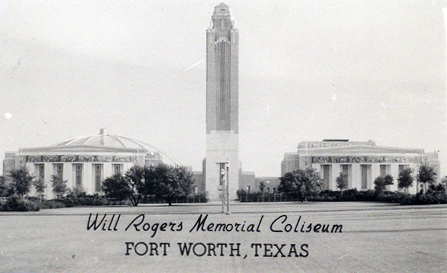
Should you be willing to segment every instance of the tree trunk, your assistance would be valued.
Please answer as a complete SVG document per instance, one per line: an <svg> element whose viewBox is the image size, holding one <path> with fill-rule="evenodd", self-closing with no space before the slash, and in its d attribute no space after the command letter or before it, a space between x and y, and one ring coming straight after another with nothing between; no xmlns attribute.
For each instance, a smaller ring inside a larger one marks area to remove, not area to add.
<svg viewBox="0 0 447 273"><path fill-rule="evenodd" d="M138 206L138 202L139 203L137 198L131 197L130 200L132 205L134 206Z"/></svg>

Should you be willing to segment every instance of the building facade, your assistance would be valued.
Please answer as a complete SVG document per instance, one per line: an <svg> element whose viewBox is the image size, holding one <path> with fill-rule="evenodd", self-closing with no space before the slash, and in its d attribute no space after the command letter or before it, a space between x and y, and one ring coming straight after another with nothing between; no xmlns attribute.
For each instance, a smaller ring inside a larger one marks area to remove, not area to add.
<svg viewBox="0 0 447 273"><path fill-rule="evenodd" d="M49 199L54 198L51 183L52 175L60 177L63 180L67 181L67 186L72 189L79 188L89 194L100 193L102 185L104 179L118 173L123 173L135 165L146 166L159 164L163 162L161 155L158 151L149 149L135 140L122 136L110 135L102 128L100 134L96 135L73 138L51 146L34 148L22 148L17 152L7 152L3 164L3 171L6 176L10 170L24 166L38 179L44 181L46 186L44 196ZM36 194L31 191L31 195Z"/></svg>
<svg viewBox="0 0 447 273"><path fill-rule="evenodd" d="M300 142L296 153L286 153L282 162L282 176L286 173L298 169L304 169L310 167L317 170L320 174L326 188L332 190L337 190L336 179L342 172L347 173L348 177L348 189L366 190L374 188L374 179L380 176L391 175L394 179L394 184L389 186L388 190L397 191L397 180L400 170L407 168L413 169L414 177L417 173L418 167L422 164L427 164L433 166L439 174L440 165L437 153L425 153L423 149L403 148L376 146L375 142L369 141L330 140L310 141ZM416 179L413 184L414 186L409 189L412 193L416 193Z"/></svg>
<svg viewBox="0 0 447 273"><path fill-rule="evenodd" d="M208 194L209 200L218 200L223 187L229 182L229 189L230 199L236 198L236 192L239 186L240 166L238 152L238 135L239 131L238 116L238 48L239 38L238 31L233 28L234 24L231 18L229 7L223 3L215 7L210 28L206 30L207 58L206 97L206 157L204 161L204 168L203 173L205 180L205 190ZM223 179L222 174L227 171L228 166L228 174Z"/></svg>

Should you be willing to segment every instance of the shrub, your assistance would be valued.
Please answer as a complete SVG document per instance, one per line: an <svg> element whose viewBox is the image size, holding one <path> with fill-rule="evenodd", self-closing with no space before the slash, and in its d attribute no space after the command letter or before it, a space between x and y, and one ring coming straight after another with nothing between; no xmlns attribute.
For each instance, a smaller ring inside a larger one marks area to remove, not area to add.
<svg viewBox="0 0 447 273"><path fill-rule="evenodd" d="M20 167L19 169L15 169L10 171L8 175L9 177L12 181L10 185L10 189L16 194L22 197L28 193L29 191L34 177L30 174L28 169L25 167Z"/></svg>
<svg viewBox="0 0 447 273"><path fill-rule="evenodd" d="M63 180L61 177L54 175L52 175L52 179L51 180L53 189L53 193L59 198L62 198L65 194L69 190L67 186L67 180Z"/></svg>
<svg viewBox="0 0 447 273"><path fill-rule="evenodd" d="M62 208L66 207L64 203L59 201L53 200L44 200L36 202L40 209L49 209L58 208Z"/></svg>
<svg viewBox="0 0 447 273"><path fill-rule="evenodd" d="M351 189L343 191L343 195L342 196L340 192L340 201L357 201L358 197L358 192L356 188L353 189Z"/></svg>
<svg viewBox="0 0 447 273"><path fill-rule="evenodd" d="M414 205L416 204L416 200L415 196L411 195L406 195L401 202L401 205Z"/></svg>
<svg viewBox="0 0 447 273"><path fill-rule="evenodd" d="M9 197L8 197L7 201L0 208L0 210L5 211L39 211L40 208L34 202L27 200L19 198L17 195L13 195Z"/></svg>
<svg viewBox="0 0 447 273"><path fill-rule="evenodd" d="M380 202L395 203L400 203L405 199L406 195L402 193L396 192L392 193L387 192L383 193L382 193L377 196L376 200Z"/></svg>
<svg viewBox="0 0 447 273"><path fill-rule="evenodd" d="M65 201L68 205L70 202L77 206L102 206L112 204L106 198L96 194L94 195L82 195L75 197L69 197L65 198Z"/></svg>
<svg viewBox="0 0 447 273"><path fill-rule="evenodd" d="M309 198L309 201L320 201L325 202L336 201L336 197L334 196L333 196L326 194L320 194L320 195L313 197Z"/></svg>
<svg viewBox="0 0 447 273"><path fill-rule="evenodd" d="M377 193L373 190L368 190L366 191L360 191L358 194L357 200L360 201L375 201L377 197Z"/></svg>
<svg viewBox="0 0 447 273"><path fill-rule="evenodd" d="M205 193L197 193L199 194L195 194L188 196L187 201L189 203L207 203L208 201L208 200Z"/></svg>
<svg viewBox="0 0 447 273"><path fill-rule="evenodd" d="M116 205L121 205L125 202L110 202L105 198L101 196L97 195L87 195L84 193L77 195L69 195L65 197L59 199L47 200L41 200L43 201L37 200L35 201L36 205L43 209L48 209L59 208L79 206L93 206Z"/></svg>
<svg viewBox="0 0 447 273"><path fill-rule="evenodd" d="M73 201L73 200L66 198L62 198L60 199L54 199L55 202L63 203L65 206L66 207L73 207L75 205Z"/></svg>
<svg viewBox="0 0 447 273"><path fill-rule="evenodd" d="M205 193L196 193L198 194L193 194L186 196L179 196L174 199L171 200L172 203L204 203L208 202L208 200ZM141 200L140 203L150 204L161 203L168 203L168 201L164 198L160 196L154 195L156 194L153 194L149 195L144 195ZM125 205L132 204L127 200L117 201L108 199L108 200L114 204L122 204L120 205L127 204Z"/></svg>
<svg viewBox="0 0 447 273"><path fill-rule="evenodd" d="M401 202L402 205L414 205L433 204L447 204L447 198L446 194L442 193L426 193L428 194L407 195Z"/></svg>

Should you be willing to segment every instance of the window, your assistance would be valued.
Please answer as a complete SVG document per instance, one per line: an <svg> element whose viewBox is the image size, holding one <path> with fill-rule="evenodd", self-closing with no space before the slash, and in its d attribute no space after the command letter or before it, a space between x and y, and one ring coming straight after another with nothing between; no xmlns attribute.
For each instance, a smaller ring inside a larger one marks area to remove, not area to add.
<svg viewBox="0 0 447 273"><path fill-rule="evenodd" d="M329 189L329 185L331 174L331 166L329 165L321 165L322 169L323 177L323 183L325 188L328 189Z"/></svg>
<svg viewBox="0 0 447 273"><path fill-rule="evenodd" d="M363 189L367 189L368 185L369 178L370 174L370 170L371 166L369 165L361 165L361 188Z"/></svg>
<svg viewBox="0 0 447 273"><path fill-rule="evenodd" d="M53 174L59 178L63 180L63 164L53 164Z"/></svg>
<svg viewBox="0 0 447 273"><path fill-rule="evenodd" d="M102 177L102 171L103 167L102 164L94 164L93 167L94 180L95 186L95 190L96 192L100 192L101 191Z"/></svg>
<svg viewBox="0 0 447 273"><path fill-rule="evenodd" d="M83 175L82 173L83 169L83 165L81 164L73 164L74 175L75 185L78 186L82 186L82 181Z"/></svg>
<svg viewBox="0 0 447 273"><path fill-rule="evenodd" d="M38 179L42 181L46 180L45 179L44 164L35 164L35 168L37 176Z"/></svg>
<svg viewBox="0 0 447 273"><path fill-rule="evenodd" d="M380 165L380 176L384 177L385 176L389 174L390 174L390 165Z"/></svg>
<svg viewBox="0 0 447 273"><path fill-rule="evenodd" d="M347 164L343 164L342 166L341 164L341 172L347 174L348 182L348 188L351 188L351 165Z"/></svg>
<svg viewBox="0 0 447 273"><path fill-rule="evenodd" d="M113 174L123 173L122 172L122 164L113 164Z"/></svg>

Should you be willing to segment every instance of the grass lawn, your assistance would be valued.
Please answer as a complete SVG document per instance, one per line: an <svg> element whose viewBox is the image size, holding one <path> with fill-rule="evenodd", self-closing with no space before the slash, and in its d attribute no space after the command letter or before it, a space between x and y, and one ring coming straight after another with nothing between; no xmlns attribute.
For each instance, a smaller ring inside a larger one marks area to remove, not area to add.
<svg viewBox="0 0 447 273"><path fill-rule="evenodd" d="M158 205L141 205L137 207L95 207L69 208L20 213L0 213L0 272L292 272L445 272L447 268L447 206L401 206L373 203L352 203L301 203L231 204L231 215L221 214L220 204ZM191 231L201 214L203 219L208 214L204 229L212 222L210 230L214 230L218 223L233 231ZM89 216L98 214L100 220L106 214L107 223L96 229L87 230ZM317 225L326 226L342 225L342 232L326 233L314 229ZM192 243L189 255L182 255L178 243ZM309 229L312 223L312 232L300 232ZM113 213L115 219L109 227Z"/></svg>

